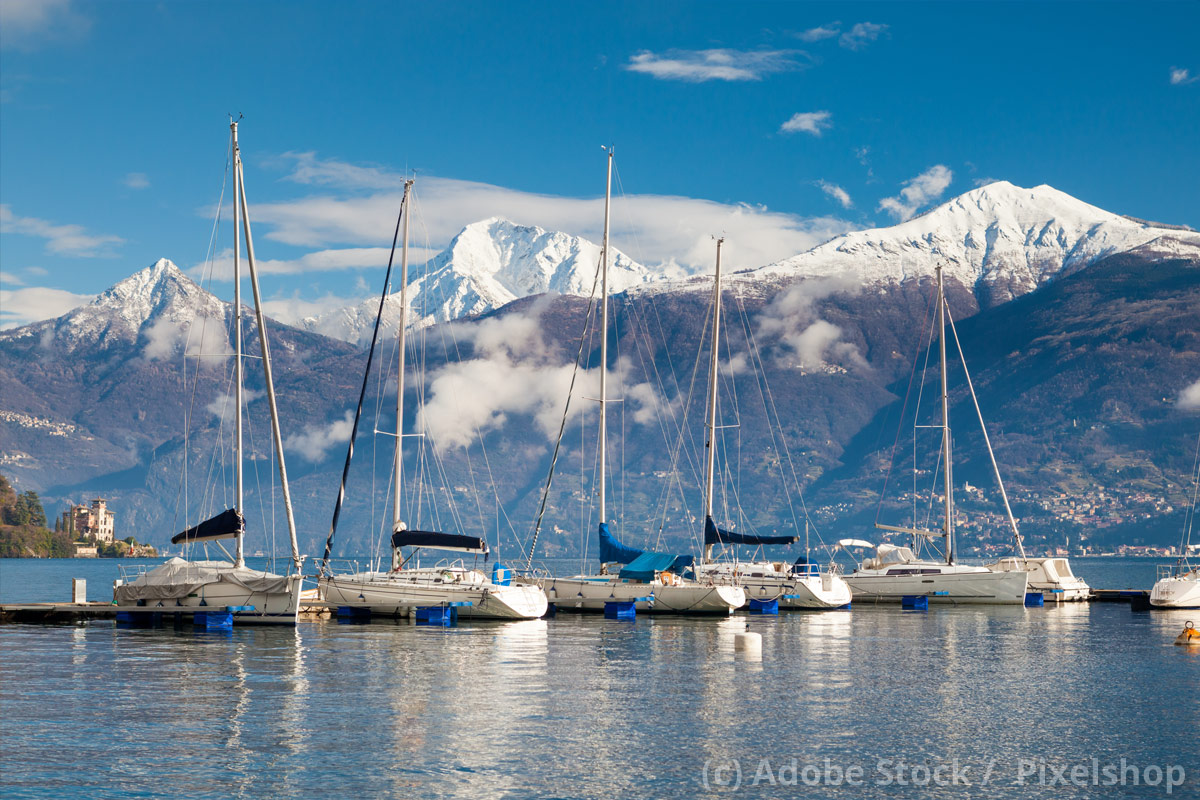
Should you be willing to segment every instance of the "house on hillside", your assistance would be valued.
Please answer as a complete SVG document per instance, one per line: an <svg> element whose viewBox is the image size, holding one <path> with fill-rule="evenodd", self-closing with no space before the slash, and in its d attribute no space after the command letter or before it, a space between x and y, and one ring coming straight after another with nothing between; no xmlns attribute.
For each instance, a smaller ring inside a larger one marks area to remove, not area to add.
<svg viewBox="0 0 1200 800"><path fill-rule="evenodd" d="M77 540L94 537L97 543L111 543L115 540L114 512L108 509L106 499L94 498L90 507L83 505L73 505L62 513L62 529Z"/></svg>

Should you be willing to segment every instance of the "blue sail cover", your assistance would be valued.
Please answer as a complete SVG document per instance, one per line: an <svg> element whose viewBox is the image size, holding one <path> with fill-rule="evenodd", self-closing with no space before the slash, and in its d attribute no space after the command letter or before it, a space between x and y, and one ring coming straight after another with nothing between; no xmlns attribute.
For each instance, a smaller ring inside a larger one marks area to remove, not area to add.
<svg viewBox="0 0 1200 800"><path fill-rule="evenodd" d="M628 564L638 558L645 551L625 546L614 537L609 530L608 523L599 523L599 558L601 563L617 563Z"/></svg>
<svg viewBox="0 0 1200 800"><path fill-rule="evenodd" d="M607 523L600 523L599 528L600 563L620 563L630 565L621 571L620 577L637 580L650 578L630 578L625 571L645 556L654 556L654 560L647 560L644 564L654 563L655 565L665 562L666 566L655 566L649 570L651 579L655 570L659 571L668 570L682 575L684 570L691 567L695 558L691 555L667 554L640 550L626 546L617 540L611 533ZM644 566L638 568L642 572L646 571Z"/></svg>
<svg viewBox="0 0 1200 800"><path fill-rule="evenodd" d="M676 560L676 556L672 554L649 552L644 552L620 571L619 578L627 580L648 581L653 580L657 572L672 570Z"/></svg>
<svg viewBox="0 0 1200 800"><path fill-rule="evenodd" d="M764 545L776 545L791 544L797 541L797 536L761 536L746 534L741 534L717 528L710 515L705 521L705 545L725 544Z"/></svg>

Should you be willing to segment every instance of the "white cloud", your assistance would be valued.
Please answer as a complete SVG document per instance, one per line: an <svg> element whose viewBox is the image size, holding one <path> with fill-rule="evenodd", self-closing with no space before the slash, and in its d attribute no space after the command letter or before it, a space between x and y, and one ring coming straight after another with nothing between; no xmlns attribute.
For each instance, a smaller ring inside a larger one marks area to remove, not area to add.
<svg viewBox="0 0 1200 800"><path fill-rule="evenodd" d="M90 28L91 22L76 10L71 0L3 0L0 4L0 48L32 52L47 44L76 39L86 34Z"/></svg>
<svg viewBox="0 0 1200 800"><path fill-rule="evenodd" d="M364 298L360 296L342 296L327 294L315 299L303 299L296 293L289 297L280 297L264 300L263 305L264 313L271 318L289 325L294 325L309 317L318 317L328 312L360 304ZM329 331L316 330L319 334L333 335L333 329Z"/></svg>
<svg viewBox="0 0 1200 800"><path fill-rule="evenodd" d="M856 227L833 217L810 218L772 211L762 206L662 195L625 195L613 204L613 244L635 260L652 267L676 264L689 273L711 268L711 235L723 232L737 247L731 249L731 268L755 267L789 257ZM296 246L328 248L340 245L390 245L401 195L402 178L373 168L361 168L335 161L323 162L311 154L290 155L298 165L291 179L322 184L338 190L338 195L311 196L292 202L256 205L255 222L269 229L266 238ZM447 178L427 177L419 179L414 191L413 239L423 247L414 249L410 262L415 264L442 247L467 224L501 215L519 224L530 224L599 241L603 231L603 196L580 198L530 193L489 184ZM375 189L385 186L397 187L391 192L372 191L355 197L354 190ZM362 266L385 265L386 255L373 261L363 255Z"/></svg>
<svg viewBox="0 0 1200 800"><path fill-rule="evenodd" d="M953 172L944 165L936 165L906 182L898 197L885 198L879 202L879 210L884 210L900 221L907 221L924 205L940 197L953 180Z"/></svg>
<svg viewBox="0 0 1200 800"><path fill-rule="evenodd" d="M786 133L806 132L819 137L824 132L832 127L831 112L822 110L823 111L797 113L782 124L780 131Z"/></svg>
<svg viewBox="0 0 1200 800"><path fill-rule="evenodd" d="M296 453L309 462L316 463L324 460L330 448L336 445L345 445L349 440L353 425L353 413L347 410L343 418L324 425L309 425L303 432L287 436L284 441L285 448Z"/></svg>
<svg viewBox="0 0 1200 800"><path fill-rule="evenodd" d="M206 410L223 421L221 422L227 425L232 424L234 411L233 393L221 392L206 406ZM242 396L242 409L248 408L249 404L264 396L265 392L244 388Z"/></svg>
<svg viewBox="0 0 1200 800"><path fill-rule="evenodd" d="M804 31L796 35L800 40L810 43L836 37L841 31L840 23L835 22L830 24L812 28Z"/></svg>
<svg viewBox="0 0 1200 800"><path fill-rule="evenodd" d="M856 51L864 48L869 44L877 40L889 27L885 24L879 24L867 22L856 23L849 31L842 34L839 40L839 46Z"/></svg>
<svg viewBox="0 0 1200 800"><path fill-rule="evenodd" d="M82 226L73 224L57 225L45 220L29 217L14 216L9 205L0 205L0 232L32 236L45 239L47 250L58 255L81 257L106 256L112 254L109 246L122 243L124 239L113 235L99 235L87 234Z"/></svg>
<svg viewBox="0 0 1200 800"><path fill-rule="evenodd" d="M209 367L220 365L224 358L234 354L228 332L222 319L200 317L193 320L177 321L162 316L142 332L145 340L141 356L150 361L168 360L186 348L188 356L197 358L200 366Z"/></svg>
<svg viewBox="0 0 1200 800"><path fill-rule="evenodd" d="M1200 410L1200 378L1198 380L1181 391L1176 403L1177 408L1184 410Z"/></svg>
<svg viewBox="0 0 1200 800"><path fill-rule="evenodd" d="M34 322L57 317L94 299L94 295L82 295L63 290L44 287L29 287L14 290L0 289L0 329L4 329L21 326Z"/></svg>
<svg viewBox="0 0 1200 800"><path fill-rule="evenodd" d="M1183 68L1172 67L1170 71L1170 83L1173 85L1185 85L1200 81L1200 76L1189 76L1189 69Z"/></svg>
<svg viewBox="0 0 1200 800"><path fill-rule="evenodd" d="M0 284L6 283L11 285L20 286L24 285L24 282L14 274L1 270L0 271Z"/></svg>
<svg viewBox="0 0 1200 800"><path fill-rule="evenodd" d="M844 208L851 208L853 204L852 200L847 191L839 185L822 180L816 182L823 192L836 201Z"/></svg>
<svg viewBox="0 0 1200 800"><path fill-rule="evenodd" d="M650 75L660 79L700 82L713 80L736 81L760 81L764 75L797 69L807 66L807 54L794 50L767 50L745 51L729 49L710 49L706 50L669 50L661 54L643 51L632 56L625 69Z"/></svg>
<svg viewBox="0 0 1200 800"><path fill-rule="evenodd" d="M835 294L855 295L863 289L861 283L851 276L803 280L774 298L764 309L759 321L760 335L767 341L777 341L787 353L794 354L801 367L813 369L832 363L866 369L868 365L855 345L841 340L842 328L819 317L818 303Z"/></svg>
<svg viewBox="0 0 1200 800"><path fill-rule="evenodd" d="M390 248L378 247L328 249L308 253L296 259L268 259L256 261L256 269L259 275L278 274L297 274L367 269L381 269L386 267ZM232 282L233 267L232 252L230 247L208 262L201 262L189 268L186 273L196 280L212 280L222 282ZM432 249L410 247L409 258L410 266L421 264L438 251ZM248 276L248 265L242 252L242 276ZM395 261L399 265L399 255Z"/></svg>
<svg viewBox="0 0 1200 800"><path fill-rule="evenodd" d="M139 190L149 188L150 184L147 176L144 173L134 172L127 174L123 180L124 185L130 188Z"/></svg>
<svg viewBox="0 0 1200 800"><path fill-rule="evenodd" d="M549 440L557 433L574 366L566 354L549 349L541 335L540 304L527 313L506 315L453 326L453 335L473 343L472 358L451 362L427 378L428 395L418 414L418 426L440 448L466 448L479 433L504 426L511 416L530 417ZM650 384L630 382L631 365L628 359L620 359L609 371L611 397L622 396L631 419L637 424L649 424L655 417L653 409L662 405L658 394ZM595 369L581 372L576 382L572 414L577 415L594 404L579 402L580 398L597 396L599 389L599 372Z"/></svg>
<svg viewBox="0 0 1200 800"><path fill-rule="evenodd" d="M46 277L49 273L47 269L37 266L29 266L24 268L24 271L31 275L39 277Z"/></svg>

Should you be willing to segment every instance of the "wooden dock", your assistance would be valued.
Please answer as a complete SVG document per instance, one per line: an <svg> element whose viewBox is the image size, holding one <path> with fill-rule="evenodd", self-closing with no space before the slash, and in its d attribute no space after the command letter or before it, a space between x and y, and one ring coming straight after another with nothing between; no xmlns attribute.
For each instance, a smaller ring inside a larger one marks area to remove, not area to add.
<svg viewBox="0 0 1200 800"><path fill-rule="evenodd" d="M205 609L175 607L119 606L100 601L82 603L29 603L0 605L0 624L22 623L27 624L76 624L93 620L116 620L119 611L142 615L160 615L164 617L185 616L190 618L191 614ZM330 616L330 609L319 603L304 603L299 610L299 620L314 620Z"/></svg>

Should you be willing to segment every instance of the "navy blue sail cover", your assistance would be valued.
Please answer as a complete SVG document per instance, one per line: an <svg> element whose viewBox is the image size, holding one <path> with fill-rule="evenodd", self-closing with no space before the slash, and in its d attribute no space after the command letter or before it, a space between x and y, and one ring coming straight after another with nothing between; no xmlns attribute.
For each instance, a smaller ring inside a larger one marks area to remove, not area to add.
<svg viewBox="0 0 1200 800"><path fill-rule="evenodd" d="M705 545L724 544L764 545L776 545L791 544L797 541L797 536L762 536L746 534L741 534L717 528L710 515L705 521Z"/></svg>
<svg viewBox="0 0 1200 800"><path fill-rule="evenodd" d="M231 508L174 536L171 540L172 545L187 542L209 541L228 538L233 538L244 531L244 517L235 510Z"/></svg>
<svg viewBox="0 0 1200 800"><path fill-rule="evenodd" d="M469 536L417 530L402 530L394 533L392 537L393 547L422 547L434 549L451 550L475 553L483 553L486 557L489 553L488 544L481 538Z"/></svg>

